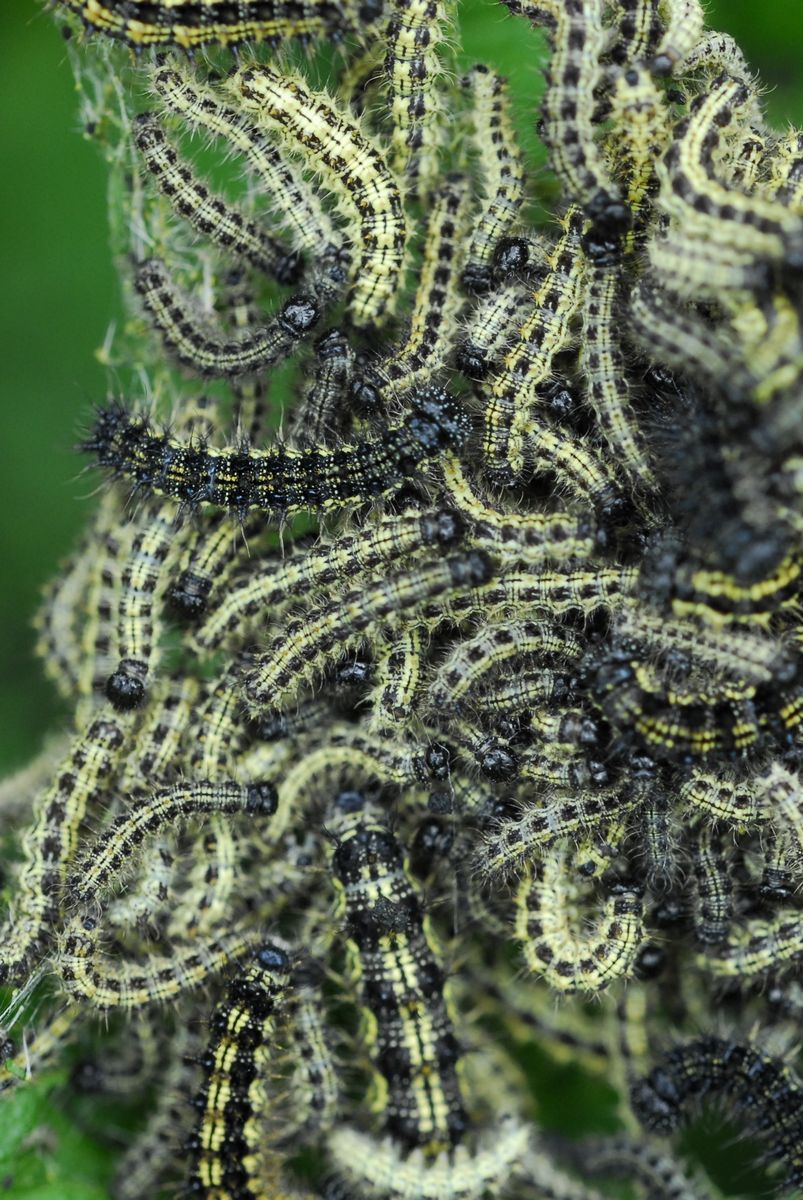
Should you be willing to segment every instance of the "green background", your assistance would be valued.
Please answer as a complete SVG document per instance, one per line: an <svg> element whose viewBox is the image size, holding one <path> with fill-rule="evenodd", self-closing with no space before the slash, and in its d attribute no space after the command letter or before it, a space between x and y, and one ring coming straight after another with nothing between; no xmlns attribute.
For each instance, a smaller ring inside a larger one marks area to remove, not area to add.
<svg viewBox="0 0 803 1200"><path fill-rule="evenodd" d="M81 461L72 446L95 401L106 395L107 378L93 356L118 308L118 291L108 249L105 194L106 170L95 147L83 139L77 126L75 90L62 41L47 13L32 0L3 0L0 9L0 257L3 285L0 291L1 370L0 375L0 541L3 581L0 590L0 774L26 761L61 715L33 657L30 623L40 589L73 544L91 508L93 478L81 475ZM106 1195L94 1182L103 1178L107 1153L87 1144L79 1127L54 1114L58 1103L30 1088L3 1109L0 1124L0 1194L38 1200L94 1200ZM710 26L733 32L769 90L768 109L775 123L803 122L803 0L719 0L708 4ZM491 0L467 0L462 9L463 40L469 59L487 61L512 76L518 95L518 123L530 124L530 97L539 87L538 63L532 60L534 41ZM578 1074L533 1061L548 1121L568 1131L607 1127L611 1099ZM55 1156L40 1154L29 1136L45 1117L58 1145ZM741 1174L745 1147L721 1180L744 1194L747 1181ZM21 1140L30 1148L18 1156Z"/></svg>

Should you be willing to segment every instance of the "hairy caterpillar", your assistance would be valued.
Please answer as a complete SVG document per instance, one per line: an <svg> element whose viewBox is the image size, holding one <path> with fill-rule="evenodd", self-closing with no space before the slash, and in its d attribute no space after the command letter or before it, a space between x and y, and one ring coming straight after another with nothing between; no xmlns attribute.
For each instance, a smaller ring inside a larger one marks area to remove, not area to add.
<svg viewBox="0 0 803 1200"><path fill-rule="evenodd" d="M399 189L378 148L359 129L349 116L341 111L326 93L310 91L302 77L286 77L269 67L247 68L230 82L243 101L245 108L283 137L291 148L308 150L326 183L358 223L361 254L350 296L349 314L357 327L380 322L389 314L397 298L407 234Z"/></svg>
<svg viewBox="0 0 803 1200"><path fill-rule="evenodd" d="M801 1083L794 1071L779 1059L771 1057L753 1046L710 1036L705 1036L668 1051L649 1075L635 1084L632 1094L633 1107L643 1123L651 1130L664 1133L676 1129L683 1119L685 1110L719 1093L732 1103L737 1115L744 1120L749 1132L767 1143L773 1162L783 1169L783 1189L794 1189L803 1182L801 1099Z"/></svg>
<svg viewBox="0 0 803 1200"><path fill-rule="evenodd" d="M342 9L327 0L240 0L234 6L227 0L159 0L155 3L135 0L56 0L76 14L90 30L125 42L137 50L152 46L175 46L187 49L217 44L234 45L248 41L280 42L288 38L308 38L343 34L352 22L347 19Z"/></svg>
<svg viewBox="0 0 803 1200"><path fill-rule="evenodd" d="M155 433L149 422L118 407L100 409L91 435L81 447L95 455L98 465L111 468L114 473L130 477L139 489L172 496L191 507L204 502L231 509L240 514L255 506L280 517L306 510L324 511L368 502L397 490L427 458L459 445L470 431L469 417L444 390L430 385L411 394L407 415L378 438L365 437L349 445L335 447L275 447L264 450L205 448L190 441L181 443L167 433Z"/></svg>
<svg viewBox="0 0 803 1200"><path fill-rule="evenodd" d="M468 1126L456 1071L459 1050L443 998L443 975L424 925L420 902L403 867L400 847L391 833L358 793L348 792L338 797L327 823L335 844L332 866L342 894L349 935L360 969L359 975L363 1001L371 1013L373 1054L388 1093L382 1110L386 1130L405 1147L422 1149L429 1159L462 1142Z"/></svg>

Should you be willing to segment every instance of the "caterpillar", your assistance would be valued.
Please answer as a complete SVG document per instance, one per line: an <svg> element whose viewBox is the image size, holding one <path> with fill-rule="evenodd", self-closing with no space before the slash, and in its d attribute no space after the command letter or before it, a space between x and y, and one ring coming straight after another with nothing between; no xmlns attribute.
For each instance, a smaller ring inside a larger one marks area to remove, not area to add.
<svg viewBox="0 0 803 1200"><path fill-rule="evenodd" d="M523 457L530 462L538 474L553 474L560 487L592 510L599 521L600 531L604 533L625 521L632 509L631 503L609 461L599 453L589 439L583 438L567 428L562 428L539 413L531 412L522 426Z"/></svg>
<svg viewBox="0 0 803 1200"><path fill-rule="evenodd" d="M119 784L122 794L137 800L155 786L163 786L172 780L174 765L189 720L200 693L200 681L190 676L162 675L156 680L150 694L152 706L138 728L136 740L121 770Z"/></svg>
<svg viewBox="0 0 803 1200"><path fill-rule="evenodd" d="M654 492L656 484L646 440L640 428L627 381L624 358L614 328L618 307L619 276L615 270L592 260L588 265L588 276L582 311L584 333L580 357L580 365L585 381L587 402L594 414L611 453L634 486L646 492Z"/></svg>
<svg viewBox="0 0 803 1200"><path fill-rule="evenodd" d="M291 149L307 150L325 182L357 224L362 251L349 298L349 316L357 327L380 323L390 314L397 298L407 236L407 230L399 189L378 148L358 128L347 114L340 111L328 94L312 91L300 76L284 76L267 66L243 69L231 82L231 86L241 98L244 108L286 140Z"/></svg>
<svg viewBox="0 0 803 1200"><path fill-rule="evenodd" d="M461 81L462 87L469 91L473 102L470 117L479 163L479 172L483 187L484 203L467 252L467 261L461 274L464 287L475 294L487 292L494 283L494 256L501 239L510 235L524 199L524 172L522 160L513 135L505 80L482 65L476 65Z"/></svg>
<svg viewBox="0 0 803 1200"><path fill-rule="evenodd" d="M377 680L374 693L376 697L373 707L374 714L370 723L371 727L379 729L391 726L395 722L409 720L414 710L416 697L424 671L423 657L424 639L420 628L413 625L398 631L388 630L385 635L386 644L381 658L377 665Z"/></svg>
<svg viewBox="0 0 803 1200"><path fill-rule="evenodd" d="M481 687L488 675L500 671L510 659L526 655L543 665L568 662L582 656L582 646L574 636L550 625L515 619L482 626L478 631L458 644L437 668L429 688L429 703L433 711L460 711L475 690Z"/></svg>
<svg viewBox="0 0 803 1200"><path fill-rule="evenodd" d="M664 1054L658 1064L648 1076L635 1084L631 1096L632 1107L645 1126L652 1131L666 1133L677 1129L690 1105L698 1105L712 1095L721 1094L732 1103L737 1116L743 1120L749 1133L767 1143L771 1161L784 1171L782 1186L785 1191L798 1187L803 1181L801 1113L801 1084L794 1071L781 1061L752 1046L708 1035L680 1045Z"/></svg>
<svg viewBox="0 0 803 1200"><path fill-rule="evenodd" d="M316 274L319 288L328 280L329 285L339 291L346 278L343 240L317 194L307 183L300 169L237 108L225 103L219 91L209 86L180 64L169 66L159 66L150 73L149 80L157 96L169 111L223 142L243 157L278 211L293 248L319 264Z"/></svg>
<svg viewBox="0 0 803 1200"><path fill-rule="evenodd" d="M553 359L569 339L569 323L580 302L583 258L579 245L581 219L578 210L572 207L563 219L561 235L547 258L547 270L542 282L534 289L516 338L497 371L481 384L481 392L487 400L483 449L488 469L505 481L513 480L521 473L524 462L522 439L528 427L530 410L537 401L537 388L548 380Z"/></svg>
<svg viewBox="0 0 803 1200"><path fill-rule="evenodd" d="M215 587L225 584L247 553L250 539L262 532L264 524L261 514L252 515L238 524L228 513L212 516L190 539L186 548L181 570L176 579L168 588L167 598L171 607L178 616L190 621L199 621L207 609Z"/></svg>
<svg viewBox="0 0 803 1200"><path fill-rule="evenodd" d="M181 443L166 433L156 433L146 418L134 415L117 406L100 409L92 432L80 448L95 455L98 464L130 477L138 488L173 497L186 505L215 504L243 514L252 506L282 517L301 511L325 511L371 502L400 488L428 458L460 445L471 429L468 416L445 390L431 385L416 390L409 398L408 414L378 437L366 437L338 447L274 447L264 450L204 448L191 442Z"/></svg>
<svg viewBox="0 0 803 1200"><path fill-rule="evenodd" d="M73 905L84 909L105 892L118 877L122 868L127 868L133 851L137 850L147 838L153 837L164 825L189 816L218 812L242 812L257 816L271 816L277 809L277 792L272 782L245 785L207 782L184 785L159 790L145 803L139 803L132 813L122 815L100 836L88 855L76 868L67 884L67 893Z"/></svg>
<svg viewBox="0 0 803 1200"><path fill-rule="evenodd" d="M146 311L167 346L184 366L199 375L220 378L257 374L291 354L300 342L318 323L324 310L314 293L299 293L284 303L274 318L265 326L231 337L215 323L214 318L200 313L174 283L164 262L152 258L139 266L136 275L136 289Z"/></svg>
<svg viewBox="0 0 803 1200"><path fill-rule="evenodd" d="M104 795L127 743L128 726L124 721L106 716L97 718L76 736L54 776L53 782L41 792L34 805L34 819L23 840L23 860L20 867L16 895L3 926L0 960L0 982L17 981L24 973L36 951L52 937L66 875L78 844L79 829L82 822Z"/></svg>
<svg viewBox="0 0 803 1200"><path fill-rule="evenodd" d="M696 832L694 854L696 885L694 923L697 939L706 944L721 943L727 936L733 916L733 886L729 862L724 849L722 836L703 823Z"/></svg>
<svg viewBox="0 0 803 1200"><path fill-rule="evenodd" d="M552 58L547 72L547 89L541 105L541 132L550 152L550 162L571 200L586 206L603 224L616 226L620 211L616 208L617 190L609 178L593 132L593 94L603 75L601 59L605 47L606 33L603 20L604 0L532 0L519 8L533 22L546 25L553 48ZM515 0L504 0L516 12L519 6Z"/></svg>
<svg viewBox="0 0 803 1200"><path fill-rule="evenodd" d="M413 298L409 331L395 352L369 365L354 381L351 395L361 409L369 413L379 407L380 397L424 380L444 366L450 347L446 334L463 302L458 289L458 268L464 257L463 244L470 216L468 180L456 175L449 177L432 195L416 292Z"/></svg>
<svg viewBox="0 0 803 1200"><path fill-rule="evenodd" d="M325 0L239 0L234 7L226 0L162 0L155 3L137 0L56 0L62 6L75 13L92 32L123 41L137 51L150 47L178 47L188 50L212 45L235 46L243 42L262 41L274 44L287 39L343 35L352 24L343 9Z"/></svg>
<svg viewBox="0 0 803 1200"><path fill-rule="evenodd" d="M709 955L698 955L697 963L705 972L718 979L755 979L783 969L803 956L803 933L798 909L783 907L769 919L751 918L735 931L731 931L726 939L716 947L716 953Z"/></svg>
<svg viewBox="0 0 803 1200"><path fill-rule="evenodd" d="M621 249L626 255L642 244L654 225L655 215L649 202L657 186L656 162L665 150L671 135L670 111L662 90L644 64L635 61L616 75L610 94L611 118L615 131L606 144L614 175L621 187L633 217L632 226L622 241Z"/></svg>
<svg viewBox="0 0 803 1200"><path fill-rule="evenodd" d="M321 985L321 965L313 960L302 964L293 974L291 989L285 1004L290 1065L288 1082L291 1118L282 1117L280 1126L283 1143L291 1136L295 1139L328 1131L335 1125L341 1103L341 1084L330 1044L331 1036L326 1026Z"/></svg>
<svg viewBox="0 0 803 1200"><path fill-rule="evenodd" d="M141 113L134 122L134 141L146 167L161 193L168 199L172 207L198 232L229 253L282 283L297 283L302 265L297 254L289 253L282 245L260 228L258 224L232 203L215 194L208 185L198 180L171 143L158 116L152 113Z"/></svg>
<svg viewBox="0 0 803 1200"><path fill-rule="evenodd" d="M500 284L486 295L481 295L478 301L467 313L464 334L455 349L455 366L470 380L481 381L498 368L497 357L509 348L516 335L516 321L520 326L523 315L527 312L532 295L532 286L523 281L516 280Z"/></svg>
<svg viewBox="0 0 803 1200"><path fill-rule="evenodd" d="M751 100L751 89L743 82L724 73L714 81L708 94L699 98L689 116L683 119L663 160L657 167L660 186L659 205L698 238L705 238L716 248L734 246L748 263L757 258L774 261L799 256L803 233L800 219L782 206L725 185L715 176L715 166L721 153L721 143L737 126Z"/></svg>
<svg viewBox="0 0 803 1200"><path fill-rule="evenodd" d="M183 1141L188 1137L195 1117L186 1101L186 1096L195 1092L198 1067L195 1059L200 1056L199 1031L179 1026L168 1050L168 1063L160 1078L156 1097L144 1127L127 1148L117 1166L111 1192L113 1200L139 1200L156 1186L164 1170L175 1162Z"/></svg>
<svg viewBox="0 0 803 1200"><path fill-rule="evenodd" d="M733 679L755 684L787 684L794 680L797 670L796 657L781 639L745 630L733 631L696 620L675 620L643 606L629 608L618 614L613 633L614 640L641 645L683 674L694 666L700 669L708 669ZM683 576L679 573L675 578L678 582ZM676 581L676 593L681 590Z"/></svg>
<svg viewBox="0 0 803 1200"><path fill-rule="evenodd" d="M255 708L267 702L272 705L281 704L287 695L309 681L321 666L323 657L375 624L422 604L440 594L477 588L486 582L492 571L490 562L481 552L473 551L429 564L415 566L392 576L372 580L361 587L338 597L288 625L282 634L274 640L267 653L259 656L245 678L244 687L249 704Z"/></svg>
<svg viewBox="0 0 803 1200"><path fill-rule="evenodd" d="M501 503L494 503L468 474L456 454L446 453L440 463L440 471L449 499L471 525L470 540L473 546L504 557L509 564L542 565L545 561L584 560L593 553L596 543L592 521L589 515L576 515L568 511L513 511Z"/></svg>
<svg viewBox="0 0 803 1200"><path fill-rule="evenodd" d="M765 818L764 808L754 781L749 778L741 781L722 771L713 771L695 766L680 783L678 789L679 799L690 816L702 813L714 821L730 825L739 832L759 825Z"/></svg>
<svg viewBox="0 0 803 1200"><path fill-rule="evenodd" d="M707 1186L689 1177L673 1157L647 1142L621 1136L586 1139L570 1149L566 1146L566 1157L587 1173L615 1179L636 1179L653 1200L710 1200L711 1193Z"/></svg>
<svg viewBox="0 0 803 1200"><path fill-rule="evenodd" d="M534 616L541 614L551 619L574 611L589 617L600 610L617 610L631 602L638 582L638 571L631 567L601 567L595 571L572 570L568 563L565 572L540 571L513 573L477 586L475 590L447 597L438 615L440 621L447 617L455 621L479 617L494 620L511 608L529 607ZM430 614L425 606L420 616L425 620Z"/></svg>
<svg viewBox="0 0 803 1200"><path fill-rule="evenodd" d="M166 575L171 566L171 561L181 550L181 539L178 533L175 506L152 503L146 507L122 567L120 577L120 590L117 602L117 645L120 658L105 684L106 697L117 711L123 712L140 707L145 699L147 677L158 664L159 601L167 585Z"/></svg>
<svg viewBox="0 0 803 1200"><path fill-rule="evenodd" d="M49 1068L57 1065L66 1047L74 1042L80 1034L86 1015L82 1005L74 1003L59 1007L34 1029L24 1031L21 1046L17 1049L14 1044L4 1038L0 1063L0 1094L5 1093L24 1081L35 1079Z"/></svg>
<svg viewBox="0 0 803 1200"><path fill-rule="evenodd" d="M240 637L268 613L274 613L295 597L304 594L309 601L315 593L333 585L341 587L356 576L376 571L383 563L391 563L426 547L435 546L446 548L457 545L463 533L463 524L458 513L447 508L437 510L413 511L386 515L349 533L343 532L337 540L309 550L303 557L287 559L269 572L265 567L257 574L233 579L225 598L219 602L193 633L193 645L203 653L216 649L236 631Z"/></svg>
<svg viewBox="0 0 803 1200"><path fill-rule="evenodd" d="M334 442L336 435L346 424L346 402L353 376L355 355L343 330L334 327L320 336L314 345L315 359L314 374L293 412L290 430L290 441L297 445L321 445Z"/></svg>
<svg viewBox="0 0 803 1200"><path fill-rule="evenodd" d="M407 178L409 196L426 197L437 169L437 148L444 115L437 85L442 69L437 51L437 42L445 38L448 9L440 0L393 0L390 18L384 36L387 49L384 66L387 88L387 104L391 120L392 167L401 176Z"/></svg>
<svg viewBox="0 0 803 1200"><path fill-rule="evenodd" d="M231 961L235 961L253 949L256 939L255 931L231 928L200 941L174 945L170 953L150 955L126 961L102 951L102 929L92 917L79 918L64 925L52 962L61 988L72 999L78 999L103 1013L117 1008L131 1013L154 1003L172 1000L186 991L199 987L217 974Z"/></svg>
<svg viewBox="0 0 803 1200"><path fill-rule="evenodd" d="M597 992L609 986L612 981L632 974L637 954L644 940L641 899L637 890L624 884L613 884L603 900L595 929L589 931L575 930L572 918L576 890L571 882L566 843L544 861L531 864L525 872L516 894L516 936L521 943L526 965L530 971L543 975L551 987L561 992Z"/></svg>
<svg viewBox="0 0 803 1200"><path fill-rule="evenodd" d="M508 1115L483 1133L473 1146L458 1145L452 1153L443 1153L431 1162L420 1152L409 1152L391 1139L381 1139L346 1125L338 1127L327 1140L326 1151L335 1175L324 1191L322 1200L346 1200L355 1193L367 1200L475 1200L496 1193L521 1171L530 1142L530 1130L526 1123Z"/></svg>
<svg viewBox="0 0 803 1200"><path fill-rule="evenodd" d="M703 7L699 0L666 0L665 9L665 29L650 63L652 71L659 76L672 74L684 63L693 52L703 33L705 22Z"/></svg>
<svg viewBox="0 0 803 1200"><path fill-rule="evenodd" d="M426 931L421 904L404 869L400 847L384 823L358 793L346 792L337 797L326 823L334 843L332 870L342 896L350 942L357 962L362 999L370 1013L372 1055L387 1091L382 1113L385 1129L404 1147L421 1149L428 1160L461 1143L468 1126L456 1070L460 1052L443 997L443 974Z"/></svg>
<svg viewBox="0 0 803 1200"><path fill-rule="evenodd" d="M506 878L517 873L533 858L562 839L587 832L593 834L603 822L633 807L634 800L615 788L557 797L544 804L522 804L516 816L499 821L484 836L476 852L477 867L485 876Z"/></svg>
<svg viewBox="0 0 803 1200"><path fill-rule="evenodd" d="M188 1193L216 1200L255 1200L264 1193L261 1178L277 1155L265 1143L260 1121L266 1116L267 1103L266 1086L278 1010L290 984L291 960L288 946L272 942L258 944L231 975L225 998L212 1014L210 1039L203 1056L204 1084L192 1103L198 1114L197 1123L186 1145L191 1157Z"/></svg>

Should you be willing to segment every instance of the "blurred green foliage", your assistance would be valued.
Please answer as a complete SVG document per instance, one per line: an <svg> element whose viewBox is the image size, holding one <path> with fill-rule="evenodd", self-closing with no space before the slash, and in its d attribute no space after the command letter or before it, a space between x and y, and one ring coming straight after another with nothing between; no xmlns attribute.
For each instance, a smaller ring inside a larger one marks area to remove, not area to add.
<svg viewBox="0 0 803 1200"><path fill-rule="evenodd" d="M0 773L24 763L62 716L33 656L30 623L40 589L74 543L90 509L93 480L81 474L81 461L72 449L79 428L110 383L93 355L119 311L118 287L109 252L106 219L106 170L95 147L82 137L77 124L74 85L60 38L49 16L35 0L3 0L0 21L0 164L6 184L0 204L2 372L0 376L0 539L3 585L0 600ZM104 1200L112 1148L86 1135L84 1124L101 1129L89 1107L80 1120L69 1120L59 1109L58 1076L21 1089L3 1103L0 1131L0 1195L29 1200ZM803 123L803 11L800 0L711 0L708 6L710 26L733 32L768 88L768 109L774 123ZM511 20L493 0L464 0L461 11L463 63L485 60L514 79L517 121L533 165L544 162L532 130L532 106L540 92L543 43L539 35ZM575 1133L611 1129L611 1093L571 1068L557 1068L530 1046L521 1052L538 1083L540 1113L545 1126ZM716 1169L722 1185L745 1194L747 1149L740 1146L729 1170ZM694 1135L694 1151L708 1160L706 1135Z"/></svg>

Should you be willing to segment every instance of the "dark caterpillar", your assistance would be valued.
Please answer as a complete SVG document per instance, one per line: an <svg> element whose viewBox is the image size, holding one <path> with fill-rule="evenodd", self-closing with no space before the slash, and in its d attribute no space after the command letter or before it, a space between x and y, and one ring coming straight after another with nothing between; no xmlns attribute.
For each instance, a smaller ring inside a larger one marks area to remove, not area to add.
<svg viewBox="0 0 803 1200"><path fill-rule="evenodd" d="M718 1093L730 1100L749 1133L767 1144L769 1161L783 1166L786 1172L781 1185L785 1193L803 1184L803 1087L794 1072L779 1059L765 1054L751 1046L708 1035L670 1050L649 1074L636 1082L631 1092L631 1102L634 1112L645 1127L656 1133L667 1134L680 1126L688 1109Z"/></svg>
<svg viewBox="0 0 803 1200"><path fill-rule="evenodd" d="M275 1015L289 981L290 959L284 948L266 942L230 981L225 999L214 1011L210 1024L210 1040L201 1061L206 1078L203 1087L192 1103L199 1115L197 1125L186 1147L191 1155L191 1170L186 1192L188 1196L236 1200L254 1200L263 1195L258 1178L264 1154L262 1123L266 1098L264 1084L269 1074L271 1050L275 1037Z"/></svg>
<svg viewBox="0 0 803 1200"><path fill-rule="evenodd" d="M378 813L356 792L341 792L331 810L327 828L335 844L332 867L346 921L350 950L358 971L372 1058L387 1087L382 1110L386 1131L408 1149L419 1147L428 1158L459 1144L468 1128L457 1072L460 1051L444 995L444 975L426 925L422 905L404 865L401 847Z"/></svg>
<svg viewBox="0 0 803 1200"><path fill-rule="evenodd" d="M228 46L248 41L265 41L273 44L294 36L304 39L325 34L340 37L353 22L339 6L327 0L237 0L174 0L169 4L150 3L122 0L57 0L62 6L77 14L90 30L123 41L137 51L153 46L178 46L186 49L217 44Z"/></svg>
<svg viewBox="0 0 803 1200"><path fill-rule="evenodd" d="M324 511L362 504L396 491L416 474L419 466L445 449L459 447L470 431L470 418L444 389L430 384L411 393L408 410L401 420L378 433L338 447L289 447L276 445L264 450L253 450L246 446L219 449L171 437L168 432L156 432L146 417L133 415L117 404L99 410L91 435L80 448L94 455L98 465L110 468L115 476L130 477L138 490L172 496L191 508L201 503L218 505L242 514L253 507L281 516L303 511Z"/></svg>

